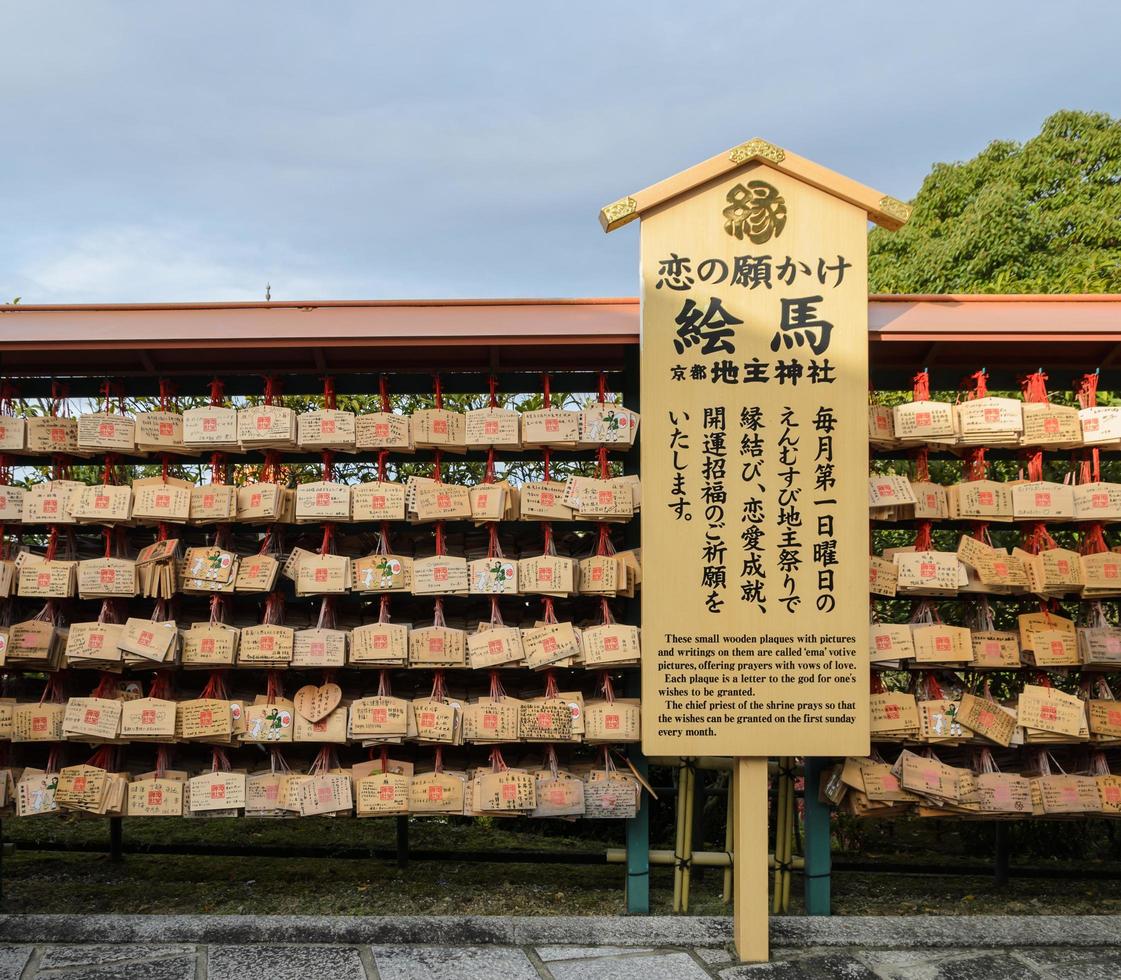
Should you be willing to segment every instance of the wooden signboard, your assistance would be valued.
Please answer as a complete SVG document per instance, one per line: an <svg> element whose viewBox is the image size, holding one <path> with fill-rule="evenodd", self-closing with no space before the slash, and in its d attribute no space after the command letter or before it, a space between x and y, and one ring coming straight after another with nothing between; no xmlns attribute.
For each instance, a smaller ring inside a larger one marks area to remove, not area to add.
<svg viewBox="0 0 1121 980"><path fill-rule="evenodd" d="M641 217L643 565L642 744L648 755L736 756L736 943L742 959L767 959L766 757L864 755L869 749L867 474L867 220L897 229L907 217L908 207L762 140L752 140L602 210L605 231Z"/></svg>

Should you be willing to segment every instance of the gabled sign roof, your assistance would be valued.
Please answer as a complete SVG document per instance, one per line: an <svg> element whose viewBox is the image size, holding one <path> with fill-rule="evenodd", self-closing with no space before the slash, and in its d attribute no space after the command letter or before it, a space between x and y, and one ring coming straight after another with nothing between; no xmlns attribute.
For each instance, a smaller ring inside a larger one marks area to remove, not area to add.
<svg viewBox="0 0 1121 980"><path fill-rule="evenodd" d="M600 212L600 222L606 233L628 223L652 209L697 187L753 162L762 163L865 210L872 222L894 231L906 223L911 213L910 205L883 194L760 138L754 138L677 174L606 206Z"/></svg>

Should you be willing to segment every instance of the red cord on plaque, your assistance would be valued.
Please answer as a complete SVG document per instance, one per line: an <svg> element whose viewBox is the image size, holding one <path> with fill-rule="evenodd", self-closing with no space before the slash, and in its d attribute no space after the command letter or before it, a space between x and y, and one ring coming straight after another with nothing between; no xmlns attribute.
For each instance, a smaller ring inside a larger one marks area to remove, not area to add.
<svg viewBox="0 0 1121 980"><path fill-rule="evenodd" d="M1087 452L1083 449L1077 470L1079 484L1094 483L1100 482L1100 449L1095 445ZM1082 410L1097 408L1097 395L1100 371L1082 375L1075 393ZM1100 420L1096 417L1080 418L1080 422L1084 436L1087 431L1097 431L1100 427Z"/></svg>

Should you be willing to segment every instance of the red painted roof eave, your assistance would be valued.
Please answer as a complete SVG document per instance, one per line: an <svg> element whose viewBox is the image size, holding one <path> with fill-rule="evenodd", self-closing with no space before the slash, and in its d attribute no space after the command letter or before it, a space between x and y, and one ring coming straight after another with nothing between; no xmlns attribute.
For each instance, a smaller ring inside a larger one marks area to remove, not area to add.
<svg viewBox="0 0 1121 980"><path fill-rule="evenodd" d="M243 303L123 304L0 306L0 350L217 347L250 349L267 346L512 345L630 344L638 340L639 301L631 296L616 298L247 302ZM1121 342L1121 295L979 295L876 295L869 298L869 329L871 342Z"/></svg>

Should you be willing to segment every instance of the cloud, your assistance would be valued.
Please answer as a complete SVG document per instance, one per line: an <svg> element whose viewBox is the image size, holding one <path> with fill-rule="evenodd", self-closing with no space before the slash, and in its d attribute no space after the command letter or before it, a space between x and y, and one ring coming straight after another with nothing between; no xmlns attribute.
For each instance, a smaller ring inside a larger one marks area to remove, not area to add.
<svg viewBox="0 0 1121 980"><path fill-rule="evenodd" d="M19 267L7 292L24 296L24 302L115 302L126 296L129 301L167 302L215 300L264 300L266 284L274 279L288 297L311 294L324 295L354 287L343 278L332 280L302 272L310 263L306 257L282 249L270 256L262 246L208 237L190 228L159 229L136 225L97 227L69 237L41 239L28 243L29 253ZM274 299L287 298L274 291Z"/></svg>

